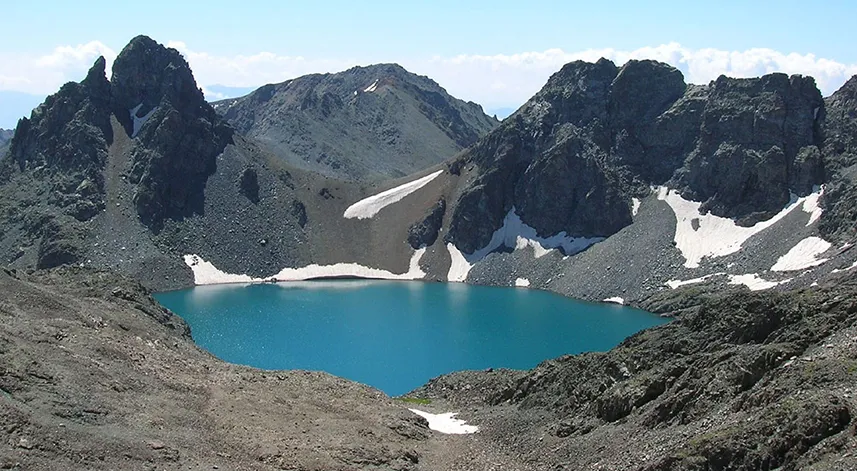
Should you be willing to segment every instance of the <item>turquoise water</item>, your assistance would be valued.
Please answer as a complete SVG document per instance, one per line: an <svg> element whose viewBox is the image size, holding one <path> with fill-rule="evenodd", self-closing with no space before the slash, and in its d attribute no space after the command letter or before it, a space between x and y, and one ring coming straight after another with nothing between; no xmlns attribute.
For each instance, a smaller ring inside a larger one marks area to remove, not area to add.
<svg viewBox="0 0 857 471"><path fill-rule="evenodd" d="M458 370L494 368L532 368L541 361L569 353L608 350L633 333L662 323L666 320L640 310L609 304L587 303L536 290L435 283L341 280L294 283L208 286L157 294L156 299L189 322L195 342L225 361L267 369L297 369L320 370L377 387L390 395L404 394L436 376Z"/></svg>

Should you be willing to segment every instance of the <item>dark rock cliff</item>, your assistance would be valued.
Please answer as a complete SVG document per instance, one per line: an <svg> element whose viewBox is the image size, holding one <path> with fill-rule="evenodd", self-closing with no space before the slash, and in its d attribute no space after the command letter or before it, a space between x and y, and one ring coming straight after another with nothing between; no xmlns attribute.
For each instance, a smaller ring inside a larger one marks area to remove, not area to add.
<svg viewBox="0 0 857 471"><path fill-rule="evenodd" d="M485 114L479 105L454 98L432 80L411 73L396 64L379 64L365 67L356 67L340 73L308 75L277 84L269 84L244 97L216 102L214 106L239 132L266 144L290 164L340 179L366 181L405 176L441 162L474 143L499 123Z"/></svg>
<svg viewBox="0 0 857 471"><path fill-rule="evenodd" d="M195 81L187 63L177 50L164 47L143 35L133 39L119 55L114 63L111 83L114 100L114 111L128 134L136 139L131 155L132 165L130 181L138 185L134 200L138 214L143 222L155 231L159 230L165 218L178 219L201 212L203 207L203 192L208 176L215 171L215 159L231 141L232 130L224 124L205 100Z"/></svg>
<svg viewBox="0 0 857 471"><path fill-rule="evenodd" d="M733 79L722 76L711 84L698 135L697 146L688 157L676 180L686 198L704 202L702 210L752 223L775 215L789 201L790 193L808 194L814 184L821 183L823 175L818 132L818 119L823 106L822 97L811 77L772 74L756 79Z"/></svg>
<svg viewBox="0 0 857 471"><path fill-rule="evenodd" d="M33 111L30 118L22 118L19 122L9 148L10 157L20 171L28 171L38 174L52 182L49 200L51 204L63 209L66 213L82 221L89 219L104 207L102 170L107 158L107 148L114 138L109 120L111 106L110 85L105 75L105 60L99 57L82 82L65 84L56 94L47 97L45 102Z"/></svg>
<svg viewBox="0 0 857 471"><path fill-rule="evenodd" d="M825 106L812 78L774 74L754 79L731 79L723 77L706 86L686 85L678 69L652 61L631 61L619 68L605 58L595 63L573 62L552 76L543 89L489 135L463 154L450 168L475 170L474 178L457 201L446 239L468 254L485 246L511 208L543 238L563 231L572 236L610 236L631 222L631 195L647 194L649 186L666 184L681 191L685 198L703 202L702 210L749 224L776 214L789 200L790 193L805 194L824 181L820 128Z"/></svg>
<svg viewBox="0 0 857 471"><path fill-rule="evenodd" d="M850 239L856 235L855 226L857 219L857 76L854 76L841 88L825 100L825 114L822 130L824 141L823 153L825 161L825 169L829 182L826 186L823 201L825 211L822 216L820 229L824 236Z"/></svg>

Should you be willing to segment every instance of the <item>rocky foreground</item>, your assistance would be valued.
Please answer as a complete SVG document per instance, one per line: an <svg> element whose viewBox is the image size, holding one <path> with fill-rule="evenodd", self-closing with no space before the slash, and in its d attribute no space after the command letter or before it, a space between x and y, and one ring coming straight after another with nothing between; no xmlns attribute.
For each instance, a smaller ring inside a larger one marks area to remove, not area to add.
<svg viewBox="0 0 857 471"><path fill-rule="evenodd" d="M531 371L459 372L436 379L409 395L432 401L423 407L435 412L461 411L461 417L481 428L474 435L443 435L428 429L426 421L406 410L410 403L393 400L374 389L318 372L265 371L225 364L194 346L184 321L159 306L139 284L105 272L67 268L26 274L8 270L1 271L0 332L0 416L3 424L0 469L530 469L721 470L780 469L857 470L857 295L857 281L847 280L811 291L753 293L741 290L711 295L688 289L667 292L646 301L650 310L676 316L675 322L635 335L610 352L569 356L547 361Z"/></svg>
<svg viewBox="0 0 857 471"><path fill-rule="evenodd" d="M147 469L352 469L377 466L392 469L414 469L419 461L418 445L423 447L430 432L425 421L376 390L322 373L297 371L269 372L225 364L193 345L186 323L158 305L138 284L104 273L65 270L24 277L11 271L0 272L0 366L0 469L38 470Z"/></svg>

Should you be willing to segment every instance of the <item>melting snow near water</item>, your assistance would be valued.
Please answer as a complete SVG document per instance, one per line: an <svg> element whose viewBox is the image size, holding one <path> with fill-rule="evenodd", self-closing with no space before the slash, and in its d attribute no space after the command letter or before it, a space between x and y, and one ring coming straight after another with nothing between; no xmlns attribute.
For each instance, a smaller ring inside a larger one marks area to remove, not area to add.
<svg viewBox="0 0 857 471"><path fill-rule="evenodd" d="M353 263L339 263L331 265L321 265L313 264L299 268L285 268L275 275L265 278L255 278L245 274L232 274L221 271L211 263L204 260L197 255L185 255L184 260L193 272L195 285L202 285L232 283L247 283L273 281L279 282L288 281L302 281L316 278L333 277L352 277L397 280L413 280L425 278L425 274L418 263L427 249L423 248L415 251L410 260L409 269L406 273L396 274L386 270L372 268Z"/></svg>
<svg viewBox="0 0 857 471"><path fill-rule="evenodd" d="M624 305L624 299L621 297L611 297L603 300L603 302L619 304L620 305Z"/></svg>
<svg viewBox="0 0 857 471"><path fill-rule="evenodd" d="M374 216L383 208L399 201L410 194L418 190L433 180L441 174L444 170L439 170L431 174L421 178L366 198L353 204L346 209L343 215L346 218L368 219Z"/></svg>
<svg viewBox="0 0 857 471"><path fill-rule="evenodd" d="M518 287L528 287L530 286L530 282L528 279L524 278L517 278L515 281L515 286Z"/></svg>
<svg viewBox="0 0 857 471"><path fill-rule="evenodd" d="M458 413L451 412L439 414L434 414L416 409L408 409L412 412L424 418L428 421L430 429L446 434L469 434L477 432L479 430L478 426L469 425L463 420L454 418Z"/></svg>

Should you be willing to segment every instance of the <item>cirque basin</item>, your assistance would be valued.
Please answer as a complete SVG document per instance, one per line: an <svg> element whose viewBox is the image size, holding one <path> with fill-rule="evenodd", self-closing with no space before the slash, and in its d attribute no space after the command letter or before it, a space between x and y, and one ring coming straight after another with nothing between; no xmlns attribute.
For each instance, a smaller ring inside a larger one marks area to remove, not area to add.
<svg viewBox="0 0 857 471"><path fill-rule="evenodd" d="M636 332L668 321L664 318L636 309L613 304L589 303L538 290L435 283L362 280L339 280L262 284L204 286L157 294L156 299L189 322L195 342L223 360L264 369L297 369L320 370L376 387L390 395L404 394L436 376L458 370L494 368L530 369L542 361L565 354L608 350Z"/></svg>

